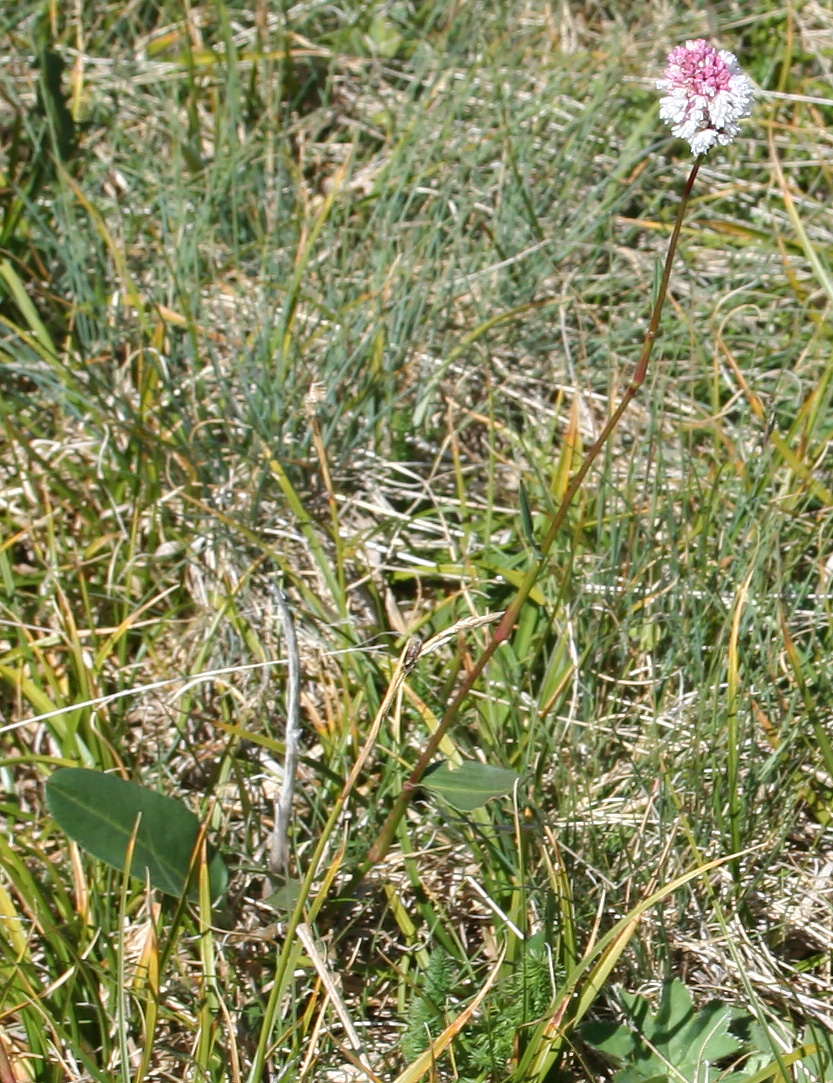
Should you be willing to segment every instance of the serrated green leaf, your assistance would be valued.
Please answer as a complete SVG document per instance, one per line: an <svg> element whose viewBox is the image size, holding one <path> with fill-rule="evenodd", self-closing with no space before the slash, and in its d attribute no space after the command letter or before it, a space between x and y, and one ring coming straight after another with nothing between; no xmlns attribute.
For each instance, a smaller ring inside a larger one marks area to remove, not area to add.
<svg viewBox="0 0 833 1083"><path fill-rule="evenodd" d="M642 996L621 992L620 997L627 1019L625 1023L591 1023L582 1028L582 1038L620 1068L615 1077L616 1083L654 1083L658 1080L686 1080L690 1083L709 1083L720 1074L715 1065L739 1053L744 1045L729 1029L737 1014L731 1007L719 1002L711 1002L698 1011L694 1007L689 991L680 980L676 979L665 988L656 1013L651 1012L649 1002Z"/></svg>
<svg viewBox="0 0 833 1083"><path fill-rule="evenodd" d="M514 771L466 760L461 766L453 769L445 761L431 768L422 777L421 786L441 797L451 806L461 812L469 812L485 804L489 799L509 794L520 776Z"/></svg>
<svg viewBox="0 0 833 1083"><path fill-rule="evenodd" d="M717 1062L739 1051L740 1043L728 1030L732 1019L732 1010L728 1005L714 1001L707 1004L699 1011L695 1011L689 992L682 982L676 979L668 988L655 1020L655 1035L659 1038L664 1038L664 1047L671 1063L686 1062L693 1066L697 1066L706 1061Z"/></svg>
<svg viewBox="0 0 833 1083"><path fill-rule="evenodd" d="M66 834L94 856L121 871L125 871L128 846L138 820L138 828L130 868L131 875L144 879L147 875L155 888L179 898L186 888L189 869L200 830L198 818L180 802L117 776L80 768L62 768L53 773L46 785L47 804L56 821ZM216 899L226 891L228 877L222 857L209 846L209 873L212 898ZM194 884L189 894L195 897L198 889Z"/></svg>
<svg viewBox="0 0 833 1083"><path fill-rule="evenodd" d="M620 1065L635 1057L634 1046L634 1035L628 1027L616 1022L599 1022L595 1021L586 1023L581 1027L581 1036L583 1041L605 1056L609 1060L616 1065Z"/></svg>
<svg viewBox="0 0 833 1083"><path fill-rule="evenodd" d="M614 1078L617 1083L670 1083L668 1071L660 1074L645 1076L639 1068L633 1068L631 1069L625 1069L617 1073ZM692 1080L685 1083L696 1083L696 1081ZM674 1083L679 1083L675 1076Z"/></svg>

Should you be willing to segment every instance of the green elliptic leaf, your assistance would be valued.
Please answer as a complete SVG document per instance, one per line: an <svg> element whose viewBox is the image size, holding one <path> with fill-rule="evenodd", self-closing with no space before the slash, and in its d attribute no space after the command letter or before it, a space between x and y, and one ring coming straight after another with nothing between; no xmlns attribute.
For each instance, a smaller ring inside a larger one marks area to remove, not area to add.
<svg viewBox="0 0 833 1083"><path fill-rule="evenodd" d="M67 835L94 856L121 871L125 870L129 841L139 820L130 868L131 875L143 879L148 875L153 886L170 895L181 897L186 888L189 870L200 830L199 820L189 809L178 801L116 776L81 768L60 768L53 773L46 785L47 803L54 818ZM224 862L214 848L209 847L209 878L212 898L216 899L226 892L228 876ZM196 898L198 888L195 882L188 893Z"/></svg>
<svg viewBox="0 0 833 1083"><path fill-rule="evenodd" d="M483 805L492 798L503 796L511 792L520 776L512 770L487 765L474 761L466 761L460 767L452 768L445 761L426 770L420 784L423 788L441 797L451 806L461 812L469 812Z"/></svg>

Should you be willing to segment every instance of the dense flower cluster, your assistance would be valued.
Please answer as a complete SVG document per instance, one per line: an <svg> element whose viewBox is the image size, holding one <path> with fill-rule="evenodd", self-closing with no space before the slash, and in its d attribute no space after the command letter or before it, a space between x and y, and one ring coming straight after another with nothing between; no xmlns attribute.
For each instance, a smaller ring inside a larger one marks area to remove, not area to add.
<svg viewBox="0 0 833 1083"><path fill-rule="evenodd" d="M675 48L669 54L665 77L657 83L658 88L668 92L660 101L660 117L672 126L673 134L688 141L694 154L703 154L716 145L726 145L732 142L739 132L738 120L750 114L754 88L751 81L742 71L734 54L725 50L718 51L703 39L696 39Z"/></svg>

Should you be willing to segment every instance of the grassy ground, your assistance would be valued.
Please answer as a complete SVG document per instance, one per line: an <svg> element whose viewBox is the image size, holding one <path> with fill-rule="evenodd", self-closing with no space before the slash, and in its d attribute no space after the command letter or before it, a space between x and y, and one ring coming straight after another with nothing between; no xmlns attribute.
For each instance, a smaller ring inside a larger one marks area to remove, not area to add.
<svg viewBox="0 0 833 1083"><path fill-rule="evenodd" d="M823 3L691 4L506 3L178 4L17 5L5 13L0 71L0 524L0 695L4 792L0 860L0 1080L503 1080L642 1079L833 1079L823 1048L833 1026L831 559L831 58L833 24ZM590 445L632 374L691 155L659 125L654 85L669 46L702 34L735 51L764 93L738 144L707 159L696 183L649 379L574 504L510 644L498 651L441 747L444 759L482 761L520 774L515 792L465 814L419 790L385 857L354 879L431 731L528 567L580 450ZM183 906L79 851L49 817L43 784L62 764L117 771L193 808L225 855L232 879L222 907ZM286 591L299 639L303 738L290 839L297 903L270 902L273 805L283 767L287 653L276 586ZM731 1008L734 1039L688 1059L641 1016L629 994L685 1006L679 978L698 1009L714 999ZM449 634L397 679L395 662L410 639ZM368 755L342 808L343 787L366 741Z"/></svg>

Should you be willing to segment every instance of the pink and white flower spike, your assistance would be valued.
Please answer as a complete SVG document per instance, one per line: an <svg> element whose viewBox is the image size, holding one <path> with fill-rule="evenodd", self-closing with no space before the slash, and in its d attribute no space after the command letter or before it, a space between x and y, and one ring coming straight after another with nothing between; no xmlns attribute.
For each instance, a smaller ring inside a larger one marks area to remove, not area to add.
<svg viewBox="0 0 833 1083"><path fill-rule="evenodd" d="M668 92L660 101L660 117L672 126L672 134L688 141L694 154L702 155L716 145L729 145L739 133L738 121L750 114L755 89L753 83L742 71L734 54L725 50L718 51L704 39L696 39L674 48L669 55L664 78L657 83L657 88Z"/></svg>

